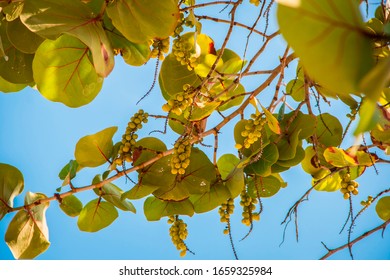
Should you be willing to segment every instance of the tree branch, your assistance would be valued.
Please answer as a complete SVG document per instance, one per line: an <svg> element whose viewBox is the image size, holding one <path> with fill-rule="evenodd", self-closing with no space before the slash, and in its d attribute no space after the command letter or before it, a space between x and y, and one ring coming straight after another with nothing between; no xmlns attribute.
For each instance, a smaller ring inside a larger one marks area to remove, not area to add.
<svg viewBox="0 0 390 280"><path fill-rule="evenodd" d="M364 233L350 242L338 247L334 249L329 249L323 242L324 247L328 250L328 253L324 255L320 258L320 260L324 260L328 258L337 252L354 245L358 242L369 236L374 233L382 229L384 231L386 227L390 222L390 219L382 224Z"/></svg>

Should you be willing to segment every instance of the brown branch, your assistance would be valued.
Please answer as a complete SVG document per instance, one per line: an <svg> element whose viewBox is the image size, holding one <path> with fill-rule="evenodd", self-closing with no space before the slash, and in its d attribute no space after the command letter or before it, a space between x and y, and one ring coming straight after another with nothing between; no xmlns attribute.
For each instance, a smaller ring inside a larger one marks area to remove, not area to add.
<svg viewBox="0 0 390 280"><path fill-rule="evenodd" d="M229 5L234 3L231 1L214 1L212 2L211 2L199 4L194 5L182 8L179 10L184 12L186 11L198 8L202 8L210 6L218 5L222 4L225 5Z"/></svg>
<svg viewBox="0 0 390 280"><path fill-rule="evenodd" d="M195 16L198 20L202 20L203 19L213 21L219 23L226 23L230 24L231 22L231 21L223 19L213 17L204 15L195 15ZM269 36L264 33L255 29L252 29L252 27L245 25L239 22L234 21L233 24L235 26L241 27L247 29L252 32L264 37L268 37Z"/></svg>
<svg viewBox="0 0 390 280"><path fill-rule="evenodd" d="M382 224L364 233L350 242L336 248L332 249L329 249L323 242L324 247L328 250L328 253L324 255L320 258L320 260L324 260L328 258L337 252L354 245L358 242L376 232L382 229L383 230L385 230L386 226L390 223L390 219Z"/></svg>

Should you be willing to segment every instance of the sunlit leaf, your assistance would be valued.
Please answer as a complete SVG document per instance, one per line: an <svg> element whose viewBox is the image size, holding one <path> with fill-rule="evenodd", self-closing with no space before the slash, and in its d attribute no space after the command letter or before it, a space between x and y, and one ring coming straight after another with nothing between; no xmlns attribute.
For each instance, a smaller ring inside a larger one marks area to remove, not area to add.
<svg viewBox="0 0 390 280"><path fill-rule="evenodd" d="M216 90L215 95L219 95L219 100L223 101L223 102L218 108L219 111L223 111L231 108L232 107L237 106L241 104L245 97L242 93L245 93L245 88L240 84L235 85L232 89L228 90L226 93L221 95L219 94L230 86L232 82L228 80L225 81L218 84L218 87L215 87L211 90Z"/></svg>
<svg viewBox="0 0 390 280"><path fill-rule="evenodd" d="M218 159L217 163L218 169L222 178L225 182L225 184L230 194L229 198L234 198L238 196L241 192L245 186L244 175L243 169L238 167L240 161L235 155L231 154L224 154ZM225 192L220 186L218 189L213 191ZM225 195L221 194L223 197Z"/></svg>
<svg viewBox="0 0 390 280"><path fill-rule="evenodd" d="M376 205L376 210L377 214L382 220L387 221L390 219L390 196L386 196L381 198L380 198Z"/></svg>
<svg viewBox="0 0 390 280"><path fill-rule="evenodd" d="M124 192L122 195L122 199L126 199L125 198L134 200L135 199L139 199L147 196L152 193L160 187L156 186L152 186L136 184L133 188L128 191Z"/></svg>
<svg viewBox="0 0 390 280"><path fill-rule="evenodd" d="M5 235L5 240L13 255L17 259L32 259L47 250L50 245L49 238L49 233L46 221L45 212L49 206L49 202L42 203L42 202L27 210L19 210L10 223ZM25 205L34 203L36 201L47 198L44 194L27 192L25 199Z"/></svg>
<svg viewBox="0 0 390 280"><path fill-rule="evenodd" d="M75 217L79 215L83 207L83 205L81 201L75 196L73 195L69 195L71 196L66 196L66 197L62 199L59 205L60 209L67 215L71 217Z"/></svg>
<svg viewBox="0 0 390 280"><path fill-rule="evenodd" d="M280 30L284 37L294 50L310 76L323 85L331 90L344 94L359 92L359 83L373 65L371 39L366 33L359 7L358 1L352 0L339 1L337 0L320 0L316 1L308 0L302 0L300 1L293 1L298 5L292 6L283 4L279 2L277 14Z"/></svg>
<svg viewBox="0 0 390 280"><path fill-rule="evenodd" d="M284 160L278 160L276 163L281 166L290 167L297 165L302 162L302 161L305 157L305 151L302 147L298 145L296 151L295 155L292 159Z"/></svg>
<svg viewBox="0 0 390 280"><path fill-rule="evenodd" d="M163 217L174 215L183 215L192 216L194 213L194 208L190 200L188 199L181 201L163 201L155 197L151 196L146 199L144 203L144 213L148 221L155 221L159 220Z"/></svg>
<svg viewBox="0 0 390 280"><path fill-rule="evenodd" d="M270 130L276 134L280 134L281 133L281 129L278 121L275 116L271 113L264 107L261 104L261 107L266 117L267 123Z"/></svg>
<svg viewBox="0 0 390 280"><path fill-rule="evenodd" d="M291 95L294 100L298 102L300 102L304 100L305 98L305 92L304 85L304 81L297 79L292 79L286 86L286 94Z"/></svg>
<svg viewBox="0 0 390 280"><path fill-rule="evenodd" d="M95 232L100 230L108 226L118 217L118 213L115 207L111 203L104 201L102 201L98 198L91 201L85 205L80 214L77 222L78 226L81 231L91 232Z"/></svg>
<svg viewBox="0 0 390 280"><path fill-rule="evenodd" d="M112 138L116 131L117 131L117 127L110 127L91 135L88 135L80 139L76 145L75 152L75 156L76 160L80 166L87 167L95 167L106 163L112 152L113 145Z"/></svg>
<svg viewBox="0 0 390 280"><path fill-rule="evenodd" d="M95 13L93 9L81 1L53 0L26 0L21 17L22 22L32 31L44 37L53 39L64 33L69 34L76 37L84 43L92 51L93 63L96 71L100 76L105 77L111 72L114 66L114 55L109 41L103 28L101 19L99 15Z"/></svg>
<svg viewBox="0 0 390 280"><path fill-rule="evenodd" d="M111 18L114 25L129 41L137 43L143 43L151 39L158 38L166 38L172 34L179 18L179 13L177 1L171 0L162 1L158 0L118 0L110 3L107 8L107 15Z"/></svg>
<svg viewBox="0 0 390 280"><path fill-rule="evenodd" d="M103 79L96 72L93 66L90 58L87 46L76 38L68 35L63 35L54 41L47 40L41 44L36 53L33 62L34 78L37 85L38 89L43 96L51 101L60 102L70 107L79 107L90 103L97 95L102 87Z"/></svg>
<svg viewBox="0 0 390 280"><path fill-rule="evenodd" d="M24 1L14 1L16 2L10 1L6 1L8 2L6 6L2 8L2 13L4 13L6 17L6 20L10 22L13 21L19 17L22 12L24 4Z"/></svg>
<svg viewBox="0 0 390 280"><path fill-rule="evenodd" d="M22 192L24 187L24 181L22 173L15 167L4 163L0 163L0 221L8 211L8 207L6 206L13 207L13 202L14 198ZM6 205L3 204L6 203Z"/></svg>
<svg viewBox="0 0 390 280"><path fill-rule="evenodd" d="M342 179L339 173L339 172L330 175L324 176L323 179L318 180L314 179L312 180L312 184L315 185L314 189L318 191L322 191L333 192L339 190L341 187L341 183ZM327 173L330 174L329 170Z"/></svg>

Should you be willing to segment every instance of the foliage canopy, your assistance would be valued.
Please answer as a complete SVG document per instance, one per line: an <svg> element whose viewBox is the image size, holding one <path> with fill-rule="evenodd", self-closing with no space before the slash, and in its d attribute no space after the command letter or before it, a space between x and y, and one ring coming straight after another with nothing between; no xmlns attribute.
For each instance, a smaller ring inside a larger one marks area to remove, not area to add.
<svg viewBox="0 0 390 280"><path fill-rule="evenodd" d="M383 189L380 193L361 199L360 206L353 205L359 192L357 180L367 169L390 163L390 102L389 77L390 6L384 1L377 5L374 17L366 19L362 12L364 4L356 0L317 0L243 1L107 0L17 0L0 2L0 91L11 94L32 86L46 99L74 108L88 105L100 92L105 79L115 67L115 56L120 57L131 67L139 67L151 60L157 60L153 86L157 83L165 103L156 108L142 108L132 116L120 142L113 142L118 127L108 127L80 139L75 147L74 157L58 172L62 185L52 197L39 193L26 192L24 205L14 206L14 200L24 189L23 175L17 168L6 163L0 163L0 219L16 211L5 235L5 241L16 259L34 258L50 247L49 234L45 213L50 204L56 201L65 214L76 219L80 231L94 232L104 229L117 219L119 211L137 212L131 200L144 199L143 213L148 221L156 221L166 217L172 225L170 232L174 244L182 256L190 251L185 242L187 230L182 218L218 209L226 234L232 236L230 218L236 208L241 208L243 224L249 227L248 235L263 212L262 200L275 196L289 184L282 179L283 173L292 168L301 168L312 178L311 187L290 209L284 222L298 213L298 208L312 191L339 192L351 205L347 223L349 228L347 245L329 251L323 258L347 247L352 257L352 246L367 235L352 238L351 230L366 209L374 204L378 217L385 221L370 231L368 235L385 228L390 221L390 189ZM152 136L139 138L138 133L150 119L165 119L165 126L160 132L175 135L176 142L172 145ZM258 62L265 54L269 44L281 36L287 43L282 52L274 55L275 63L272 69L261 68ZM94 168L105 166L105 171L96 175L88 186L75 186L71 181L86 168ZM242 56L228 47L235 29L241 29L248 33L245 51ZM222 44L217 46L212 37L213 31L202 28L202 21L211 21L228 28ZM229 129L231 124L236 149L218 156L218 148L224 141L219 135ZM243 7L249 5L258 10L258 17L251 27L236 20ZM322 110L325 105L336 102L348 111L348 125L343 127L338 116ZM77 197L78 193L93 190L97 197L85 204ZM268 31L268 22L275 8L279 30ZM211 11L222 6L227 18L213 18ZM214 153L210 156L204 143L206 138L213 138ZM246 80L258 76L257 85L251 90L246 89ZM113 183L122 176L129 182L123 189ZM260 37L256 44L248 44L253 36ZM350 145L346 139L354 135L355 143ZM253 55L248 58L246 50L253 47ZM208 123L210 118L217 118L219 122ZM259 24L264 22L265 30L259 30ZM240 199L240 207L234 205Z"/></svg>

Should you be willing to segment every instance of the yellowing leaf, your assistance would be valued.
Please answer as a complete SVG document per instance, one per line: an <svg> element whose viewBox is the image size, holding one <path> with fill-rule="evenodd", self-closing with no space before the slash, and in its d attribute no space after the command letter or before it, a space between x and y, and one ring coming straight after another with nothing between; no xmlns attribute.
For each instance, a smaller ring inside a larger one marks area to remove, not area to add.
<svg viewBox="0 0 390 280"><path fill-rule="evenodd" d="M390 196L385 196L387 197L382 197L377 203L376 207L376 211L378 215L382 220L387 221L390 219Z"/></svg>
<svg viewBox="0 0 390 280"><path fill-rule="evenodd" d="M24 187L24 181L22 173L18 169L13 166L4 163L0 163L0 221L7 212L8 208L4 203L6 203L9 207L13 207L13 202L14 198L22 192Z"/></svg>
<svg viewBox="0 0 390 280"><path fill-rule="evenodd" d="M85 205L80 214L77 222L78 226L81 231L91 232L95 232L100 230L108 226L118 217L118 213L116 209L112 204L108 202L102 201L98 198L91 201L86 205Z"/></svg>
<svg viewBox="0 0 390 280"><path fill-rule="evenodd" d="M273 114L269 112L266 108L261 105L261 107L266 117L267 123L272 132L277 133L275 134L279 134L281 133L281 129L278 121Z"/></svg>
<svg viewBox="0 0 390 280"><path fill-rule="evenodd" d="M76 145L75 152L75 156L76 160L80 166L85 167L96 167L105 163L110 156L112 152L113 147L113 143L112 138L116 131L117 131L117 127L110 127L103 130L92 135L88 135L80 139Z"/></svg>
<svg viewBox="0 0 390 280"><path fill-rule="evenodd" d="M34 78L37 85L38 89L43 96L51 101L60 102L70 107L79 107L90 103L97 95L102 87L103 79L96 72L91 62L88 52L88 47L76 38L68 35L63 35L54 41L47 40L40 45L35 55L33 63Z"/></svg>
<svg viewBox="0 0 390 280"><path fill-rule="evenodd" d="M13 255L17 259L32 259L47 250L50 245L49 238L49 233L46 221L45 212L49 206L49 202L45 202L33 207L26 211L25 209L18 211L10 223L5 236L5 240ZM30 204L38 200L47 198L44 194L27 192L25 200L25 204Z"/></svg>
<svg viewBox="0 0 390 280"><path fill-rule="evenodd" d="M69 34L78 38L92 51L93 63L96 71L100 76L105 77L111 72L114 66L114 55L109 41L103 28L100 16L90 7L81 1L55 0L29 0L25 2L21 18L22 22L32 31L46 38L54 39L63 34Z"/></svg>

